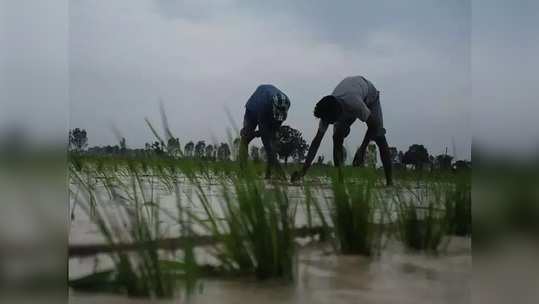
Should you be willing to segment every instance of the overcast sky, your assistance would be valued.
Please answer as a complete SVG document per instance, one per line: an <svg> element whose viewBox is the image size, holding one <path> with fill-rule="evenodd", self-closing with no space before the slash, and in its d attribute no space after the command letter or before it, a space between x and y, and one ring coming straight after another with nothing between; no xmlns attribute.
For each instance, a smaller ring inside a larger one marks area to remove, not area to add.
<svg viewBox="0 0 539 304"><path fill-rule="evenodd" d="M339 81L349 75L365 75L380 89L385 123L390 144L404 150L413 143L424 143L432 153L438 154L448 147L451 154L453 138L459 157L469 157L471 132L470 127L470 7L468 1L418 1L413 5L403 1L341 1L337 3L328 1L239 1L231 0L209 1L192 0L178 1L164 0L96 1L74 0L70 6L70 73L71 127L87 128L91 145L116 143L116 139L111 129L112 124L126 137L132 146L140 146L153 137L144 122L146 116L160 127L158 100L163 100L172 131L182 141L204 139L208 142L226 139L226 127L233 126L225 114L228 108L236 124L241 125L245 102L259 84L268 83L276 85L290 97L292 103L286 123L303 132L306 139L311 140L317 125L312 113L315 102L332 91ZM366 127L359 122L354 125L346 145L354 150L362 139ZM330 157L331 136L327 136L322 152Z"/></svg>
<svg viewBox="0 0 539 304"><path fill-rule="evenodd" d="M11 46L0 51L2 108L0 112L0 124L5 125L23 124L40 133L75 127L87 128L90 145L117 144L114 128L126 137L130 146L138 148L154 138L143 120L146 116L160 129L159 100L163 100L172 132L185 144L188 140L226 141L226 129L232 127L225 110L230 111L235 124L241 125L245 102L259 84L271 83L283 90L293 101L286 124L303 131L306 140L311 141L317 125L312 113L315 102L332 91L339 81L349 75L365 75L381 90L381 100L389 144L404 150L413 143L425 144L432 154L442 153L447 146L451 154L454 145L458 158L469 158L472 131L484 141L509 146L525 142L532 146L537 144L536 121L537 106L535 88L539 47L537 36L538 4L532 0L507 3L500 1L433 0L403 1L321 1L157 0L101 1L76 0L46 1L1 1L0 44ZM349 149L355 149L360 142L366 127L357 121L346 143ZM326 136L321 152L330 160L331 136Z"/></svg>

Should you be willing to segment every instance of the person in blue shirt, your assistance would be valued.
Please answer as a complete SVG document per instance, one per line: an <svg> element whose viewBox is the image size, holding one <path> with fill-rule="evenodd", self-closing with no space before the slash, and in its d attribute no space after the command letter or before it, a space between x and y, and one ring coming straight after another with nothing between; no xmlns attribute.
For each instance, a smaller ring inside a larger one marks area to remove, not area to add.
<svg viewBox="0 0 539 304"><path fill-rule="evenodd" d="M256 137L260 137L263 143L267 159L266 179L271 177L271 167L276 168L281 177L284 177L284 173L277 159L275 144L280 126L286 119L290 103L289 98L280 90L274 86L269 84L265 84L258 87L246 103L243 127L240 133L241 138L239 156L241 166L244 167L247 159L249 143Z"/></svg>

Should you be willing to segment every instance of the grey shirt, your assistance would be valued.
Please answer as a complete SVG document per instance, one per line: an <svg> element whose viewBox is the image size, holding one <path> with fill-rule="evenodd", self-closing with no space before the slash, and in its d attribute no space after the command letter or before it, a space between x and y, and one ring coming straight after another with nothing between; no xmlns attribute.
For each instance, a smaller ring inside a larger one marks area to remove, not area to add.
<svg viewBox="0 0 539 304"><path fill-rule="evenodd" d="M334 125L334 133L339 128L343 129L346 135L349 131L350 126L357 118L365 123L371 115L376 118L377 130L381 135L385 134L385 130L383 127L383 121L382 112L379 99L379 92L370 81L361 76L350 76L341 81L334 90L332 95L338 98L343 107L343 113ZM320 119L318 131L322 136L330 125Z"/></svg>
<svg viewBox="0 0 539 304"><path fill-rule="evenodd" d="M364 122L368 119L371 114L371 106L373 106L377 99L377 91L373 84L362 76L350 76L342 80L333 91L332 95L338 98L342 102L343 108L343 117L340 119L357 118Z"/></svg>

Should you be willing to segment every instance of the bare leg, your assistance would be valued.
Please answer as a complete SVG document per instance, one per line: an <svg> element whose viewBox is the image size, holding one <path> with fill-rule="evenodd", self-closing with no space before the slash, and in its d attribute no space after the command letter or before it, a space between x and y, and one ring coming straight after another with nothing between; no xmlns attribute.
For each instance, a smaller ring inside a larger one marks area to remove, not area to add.
<svg viewBox="0 0 539 304"><path fill-rule="evenodd" d="M339 122L339 123L335 125L334 129L333 140L334 147L333 148L333 152L334 164L337 168L342 165L344 156L343 145L344 139L349 135L351 126L355 120L355 118L353 119L347 120L343 122Z"/></svg>
<svg viewBox="0 0 539 304"><path fill-rule="evenodd" d="M374 139L379 149L381 159L383 166L386 179L386 184L389 186L393 184L392 179L392 167L390 154L388 144L386 139L384 135L380 136L378 136Z"/></svg>
<svg viewBox="0 0 539 304"><path fill-rule="evenodd" d="M247 162L248 152L248 146L250 142L255 137L251 136L241 136L239 151L239 154L240 166L243 170L245 167Z"/></svg>
<svg viewBox="0 0 539 304"><path fill-rule="evenodd" d="M260 136L262 140L266 155L267 161L266 171L265 178L268 179L271 177L272 169L276 170L278 177L285 178L286 176L284 171L280 165L278 160L275 148L276 144L276 131L265 125L262 125L260 129Z"/></svg>
<svg viewBox="0 0 539 304"><path fill-rule="evenodd" d="M342 165L343 155L343 147L344 137L341 136L337 134L336 133L333 137L333 158L335 167L339 167Z"/></svg>
<svg viewBox="0 0 539 304"><path fill-rule="evenodd" d="M244 116L243 128L240 132L240 144L238 153L239 153L240 168L244 170L247 163L248 155L248 146L251 141L260 133L255 130L258 124L255 118L252 118L253 114L247 110Z"/></svg>

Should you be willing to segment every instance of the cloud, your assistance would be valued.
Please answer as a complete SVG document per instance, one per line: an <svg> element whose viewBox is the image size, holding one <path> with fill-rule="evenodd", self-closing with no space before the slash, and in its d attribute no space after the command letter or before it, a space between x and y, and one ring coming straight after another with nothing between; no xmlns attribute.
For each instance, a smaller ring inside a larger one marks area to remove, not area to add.
<svg viewBox="0 0 539 304"><path fill-rule="evenodd" d="M241 124L243 105L259 83L273 83L285 91L293 100L287 123L303 131L308 140L313 136L316 124L312 115L312 108L316 100L329 93L342 78L350 75L363 74L372 80L382 92L382 104L390 142L403 150L415 142L426 144L433 152L443 151L455 136L460 155L469 155L469 35L466 31L466 2L454 4L419 2L413 6L384 1L380 4L359 4L355 1L341 1L339 5L301 1L248 2L244 1L221 1L215 5L197 1L161 1L98 2L76 1L71 5L70 31L72 126L88 128L91 144L112 143L115 139L109 127L113 121L133 145L141 145L152 138L142 120L146 116L158 121L157 98L164 98L171 125L183 142L192 139L226 138L223 126L230 125L223 109L230 109L236 121ZM350 148L359 145L365 128L357 122L348 141ZM329 136L323 147L325 155L330 155L331 144Z"/></svg>
<svg viewBox="0 0 539 304"><path fill-rule="evenodd" d="M154 5L157 12L165 18L176 19L184 19L197 22L201 22L208 19L213 18L220 14L227 13L229 9L233 8L235 1L233 0L154 0Z"/></svg>

